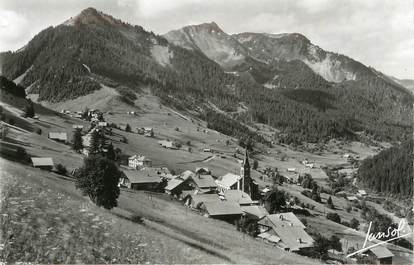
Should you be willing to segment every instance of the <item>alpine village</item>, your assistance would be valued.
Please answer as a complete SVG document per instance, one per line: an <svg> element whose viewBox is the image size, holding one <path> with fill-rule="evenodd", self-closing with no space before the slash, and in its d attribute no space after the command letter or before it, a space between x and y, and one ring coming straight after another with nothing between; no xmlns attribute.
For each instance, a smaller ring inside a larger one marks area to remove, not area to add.
<svg viewBox="0 0 414 265"><path fill-rule="evenodd" d="M413 264L412 212L413 182L413 90L391 77L346 56L323 50L299 33L273 34L247 32L228 35L214 22L188 26L158 35L139 26L129 24L93 8L88 8L58 25L44 29L19 50L0 53L0 166L1 226L0 261L7 263L110 263L205 264L209 263L272 264ZM367 233L374 235L367 241Z"/></svg>

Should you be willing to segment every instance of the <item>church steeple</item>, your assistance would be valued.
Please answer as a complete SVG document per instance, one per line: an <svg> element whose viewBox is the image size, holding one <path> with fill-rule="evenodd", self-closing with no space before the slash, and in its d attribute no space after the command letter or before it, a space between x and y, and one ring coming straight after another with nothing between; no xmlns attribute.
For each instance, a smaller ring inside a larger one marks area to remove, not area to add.
<svg viewBox="0 0 414 265"><path fill-rule="evenodd" d="M247 148L246 148L244 160L241 169L241 180L242 184L241 187L242 191L243 191L250 195L251 193L251 186L250 167L248 153L248 152Z"/></svg>

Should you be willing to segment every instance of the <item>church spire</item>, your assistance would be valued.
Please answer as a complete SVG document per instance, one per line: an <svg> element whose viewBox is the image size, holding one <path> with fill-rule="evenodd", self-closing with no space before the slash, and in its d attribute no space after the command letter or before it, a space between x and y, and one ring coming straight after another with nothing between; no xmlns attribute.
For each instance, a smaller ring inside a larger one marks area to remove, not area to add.
<svg viewBox="0 0 414 265"><path fill-rule="evenodd" d="M250 168L248 153L247 147L245 150L245 155L243 165L245 168L246 166Z"/></svg>

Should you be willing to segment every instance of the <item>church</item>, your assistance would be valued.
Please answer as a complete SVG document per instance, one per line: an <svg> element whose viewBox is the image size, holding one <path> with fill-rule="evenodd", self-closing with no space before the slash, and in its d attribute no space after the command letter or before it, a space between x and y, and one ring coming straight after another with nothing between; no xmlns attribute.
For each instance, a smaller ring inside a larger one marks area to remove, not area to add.
<svg viewBox="0 0 414 265"><path fill-rule="evenodd" d="M247 194L253 199L257 198L258 194L258 186L252 178L251 175L250 165L247 148L245 154L245 155L240 171L240 175L229 173L223 176L218 180L216 182L218 191L224 193L225 191L230 189L235 190L242 190Z"/></svg>

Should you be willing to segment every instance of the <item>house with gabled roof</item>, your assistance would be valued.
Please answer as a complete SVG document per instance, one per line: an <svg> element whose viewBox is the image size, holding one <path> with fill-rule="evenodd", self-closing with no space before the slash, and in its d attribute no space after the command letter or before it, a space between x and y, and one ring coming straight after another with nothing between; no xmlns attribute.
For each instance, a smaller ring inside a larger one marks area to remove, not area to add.
<svg viewBox="0 0 414 265"><path fill-rule="evenodd" d="M49 132L48 137L50 139L61 142L66 143L67 141L67 133L65 132Z"/></svg>
<svg viewBox="0 0 414 265"><path fill-rule="evenodd" d="M241 206L244 205L252 205L253 203L253 202L250 196L246 193L240 190L225 190L223 194L224 198L228 201L232 201L235 202Z"/></svg>
<svg viewBox="0 0 414 265"><path fill-rule="evenodd" d="M227 173L219 179L216 180L216 183L219 191L224 192L227 190L233 189L234 190L240 190L241 188L241 181L242 177L239 175L238 175L231 173Z"/></svg>
<svg viewBox="0 0 414 265"><path fill-rule="evenodd" d="M49 157L31 157L31 159L33 167L39 168L47 170L52 170L54 166L53 159Z"/></svg>
<svg viewBox="0 0 414 265"><path fill-rule="evenodd" d="M313 247L314 240L305 230L306 226L291 212L286 212L288 213L283 213L267 215L262 219L258 221L259 229L261 233L266 232L275 235L280 238L280 241L276 242L276 246L285 250L298 252Z"/></svg>
<svg viewBox="0 0 414 265"><path fill-rule="evenodd" d="M217 200L219 201L212 201L204 202L202 206L201 205L202 211L203 211L205 216L225 221L230 223L234 223L236 220L240 219L243 213L243 212L238 204L234 202L227 201L223 201Z"/></svg>
<svg viewBox="0 0 414 265"><path fill-rule="evenodd" d="M120 182L120 186L124 186L131 189L138 190L156 191L160 188L160 184L162 181L161 177L156 176L152 176L143 170L123 170L121 171L125 174L126 178L121 178Z"/></svg>
<svg viewBox="0 0 414 265"><path fill-rule="evenodd" d="M196 175L191 175L186 181L191 189L195 189L199 191L201 193L207 193L215 191L217 187L217 185L214 179L211 175L207 175L195 174Z"/></svg>
<svg viewBox="0 0 414 265"><path fill-rule="evenodd" d="M269 215L268 211L265 208L265 207L257 205L249 205L245 206L241 205L241 208L244 213L248 218L256 220L259 220L263 218L268 215Z"/></svg>
<svg viewBox="0 0 414 265"><path fill-rule="evenodd" d="M385 246L380 245L370 248L363 252L363 254L365 254L369 256L373 261L376 264L392 264L392 260L394 255L391 251L389 251Z"/></svg>
<svg viewBox="0 0 414 265"><path fill-rule="evenodd" d="M146 156L140 155L134 155L128 158L128 166L135 169L143 167L151 167L152 165L152 161L148 158Z"/></svg>

